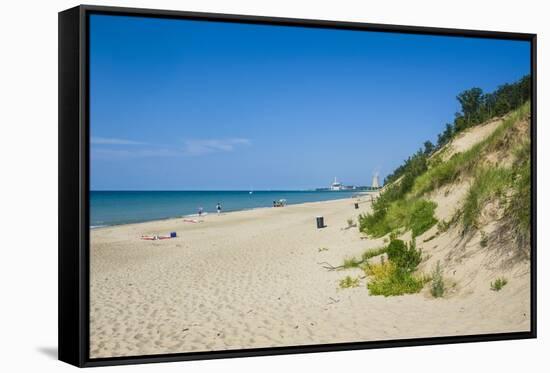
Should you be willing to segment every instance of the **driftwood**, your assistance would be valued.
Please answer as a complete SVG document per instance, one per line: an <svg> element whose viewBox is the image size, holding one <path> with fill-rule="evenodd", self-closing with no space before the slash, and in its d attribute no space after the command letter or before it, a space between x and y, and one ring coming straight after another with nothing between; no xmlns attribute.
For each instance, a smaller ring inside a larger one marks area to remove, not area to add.
<svg viewBox="0 0 550 373"><path fill-rule="evenodd" d="M340 269L344 269L344 266L342 265L338 266L334 266L327 262L320 262L316 264L322 265L321 266L329 271L339 270Z"/></svg>

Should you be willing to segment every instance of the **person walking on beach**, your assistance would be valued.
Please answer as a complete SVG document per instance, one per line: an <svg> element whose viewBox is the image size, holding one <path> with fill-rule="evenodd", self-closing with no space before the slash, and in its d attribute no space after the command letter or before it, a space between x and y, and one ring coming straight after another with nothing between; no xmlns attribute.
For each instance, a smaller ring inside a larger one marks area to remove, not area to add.
<svg viewBox="0 0 550 373"><path fill-rule="evenodd" d="M203 208L201 207L199 207L198 210L198 216L201 217L203 212Z"/></svg>
<svg viewBox="0 0 550 373"><path fill-rule="evenodd" d="M220 214L221 212L221 208L222 210L221 204L218 202L216 206L217 213Z"/></svg>

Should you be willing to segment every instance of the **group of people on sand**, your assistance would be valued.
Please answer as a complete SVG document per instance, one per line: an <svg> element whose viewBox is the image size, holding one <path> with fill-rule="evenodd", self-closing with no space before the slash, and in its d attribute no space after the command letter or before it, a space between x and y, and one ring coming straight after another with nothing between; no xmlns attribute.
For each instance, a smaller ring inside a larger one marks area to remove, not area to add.
<svg viewBox="0 0 550 373"><path fill-rule="evenodd" d="M218 215L221 214L222 207L220 202L218 202L216 206L216 210ZM199 207L198 210L198 216L201 217L204 211L203 207Z"/></svg>

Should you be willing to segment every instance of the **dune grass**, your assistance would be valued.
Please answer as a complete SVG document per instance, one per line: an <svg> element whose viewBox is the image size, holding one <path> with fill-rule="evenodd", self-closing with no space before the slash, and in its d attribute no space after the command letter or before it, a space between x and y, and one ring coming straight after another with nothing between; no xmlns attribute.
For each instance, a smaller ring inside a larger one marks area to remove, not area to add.
<svg viewBox="0 0 550 373"><path fill-rule="evenodd" d="M450 159L445 162L437 162L423 174L416 178L411 193L415 196L421 196L436 189L453 182L461 175L471 173L475 171L475 167L482 153L497 150L504 145L502 140L507 131L514 126L517 121L527 118L530 112L530 100L511 113L487 138L471 147L471 148L464 152L454 154Z"/></svg>
<svg viewBox="0 0 550 373"><path fill-rule="evenodd" d="M443 297L443 296L445 292L445 286L444 284L442 270L440 265L440 261L438 261L434 270L432 274L432 282L430 291L432 295L434 298L438 298Z"/></svg>
<svg viewBox="0 0 550 373"><path fill-rule="evenodd" d="M392 202L387 209L380 211L376 211L372 214L361 215L359 219L360 226L360 230L368 234L373 237L381 237L391 232L400 228L407 230L412 230L413 237L419 236L438 222L434 215L436 206L436 203L428 200L415 198L410 200L403 199Z"/></svg>
<svg viewBox="0 0 550 373"><path fill-rule="evenodd" d="M502 168L487 168L478 171L466 197L463 209L463 225L465 229L476 227L478 217L481 211L488 201L497 198L504 198L506 191L511 183L513 174L510 169Z"/></svg>
<svg viewBox="0 0 550 373"><path fill-rule="evenodd" d="M531 145L529 141L526 141L517 148L515 153L516 159L513 166L515 172L513 182L513 193L506 212L511 220L519 238L524 240L529 238L531 225Z"/></svg>
<svg viewBox="0 0 550 373"><path fill-rule="evenodd" d="M342 267L343 269L358 268L363 264L367 262L371 258L380 255L386 252L386 247L378 247L380 248L371 249L367 250L361 254L361 258L357 258L353 257L349 258L345 258Z"/></svg>

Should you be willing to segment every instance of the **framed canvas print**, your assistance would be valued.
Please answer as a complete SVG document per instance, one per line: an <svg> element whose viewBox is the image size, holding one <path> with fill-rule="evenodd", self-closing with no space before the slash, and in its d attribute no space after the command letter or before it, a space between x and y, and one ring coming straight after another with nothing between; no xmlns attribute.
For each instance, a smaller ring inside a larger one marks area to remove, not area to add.
<svg viewBox="0 0 550 373"><path fill-rule="evenodd" d="M81 367L105 365L530 338L536 337L536 134L536 35L527 34L90 6L80 6L59 13L59 359Z"/></svg>

